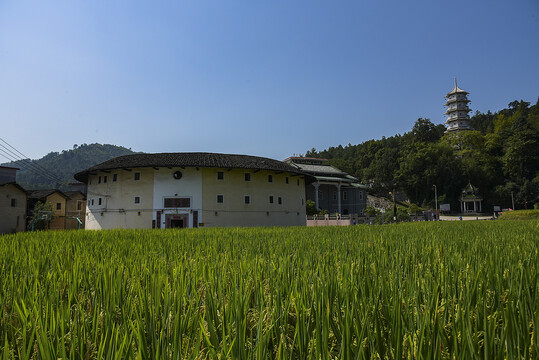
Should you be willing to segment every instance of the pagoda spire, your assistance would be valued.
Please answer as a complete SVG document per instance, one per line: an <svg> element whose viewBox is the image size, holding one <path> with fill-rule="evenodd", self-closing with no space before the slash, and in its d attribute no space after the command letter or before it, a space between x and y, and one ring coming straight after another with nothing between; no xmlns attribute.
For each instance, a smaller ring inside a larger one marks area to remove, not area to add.
<svg viewBox="0 0 539 360"><path fill-rule="evenodd" d="M457 78L454 76L455 88L446 95L446 101L445 105L447 108L445 115L447 115L446 125L447 125L446 133L467 130L472 130L472 128L469 124L470 117L468 113L472 110L468 106L469 101L467 97L469 93L459 88L457 82Z"/></svg>

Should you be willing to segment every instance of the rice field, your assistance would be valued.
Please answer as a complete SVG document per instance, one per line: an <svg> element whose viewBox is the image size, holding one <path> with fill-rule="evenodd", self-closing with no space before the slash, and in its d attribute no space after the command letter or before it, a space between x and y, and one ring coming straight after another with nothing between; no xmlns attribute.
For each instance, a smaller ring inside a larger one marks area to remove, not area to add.
<svg viewBox="0 0 539 360"><path fill-rule="evenodd" d="M24 233L0 237L0 356L5 359L334 359L538 359L539 355L537 331L539 326L539 223L534 221L413 223L393 225L313 228L255 228Z"/></svg>

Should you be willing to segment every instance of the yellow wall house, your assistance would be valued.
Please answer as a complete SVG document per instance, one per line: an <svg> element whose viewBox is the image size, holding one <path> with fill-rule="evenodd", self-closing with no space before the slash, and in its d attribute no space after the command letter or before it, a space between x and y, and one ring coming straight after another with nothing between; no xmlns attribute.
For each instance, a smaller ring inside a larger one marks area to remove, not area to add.
<svg viewBox="0 0 539 360"><path fill-rule="evenodd" d="M305 183L313 180L310 176L284 162L256 156L207 153L160 153L156 154L136 154L118 157L76 174L75 179L88 184L85 229L137 228L154 228L234 226L296 226L305 225Z"/></svg>
<svg viewBox="0 0 539 360"><path fill-rule="evenodd" d="M30 190L28 197L28 215L31 216L35 205L38 202L49 202L52 206L52 219L49 224L49 230L61 230L66 229L66 205L69 197L59 190L55 189L50 189L48 190Z"/></svg>
<svg viewBox="0 0 539 360"><path fill-rule="evenodd" d="M27 200L27 192L19 185L13 182L7 183L0 184L0 234L24 231L25 227L26 210Z"/></svg>
<svg viewBox="0 0 539 360"><path fill-rule="evenodd" d="M64 193L68 198L66 201L66 212L65 229L75 229L84 228L86 204L86 195L79 191L65 191ZM79 225L79 219L81 223Z"/></svg>

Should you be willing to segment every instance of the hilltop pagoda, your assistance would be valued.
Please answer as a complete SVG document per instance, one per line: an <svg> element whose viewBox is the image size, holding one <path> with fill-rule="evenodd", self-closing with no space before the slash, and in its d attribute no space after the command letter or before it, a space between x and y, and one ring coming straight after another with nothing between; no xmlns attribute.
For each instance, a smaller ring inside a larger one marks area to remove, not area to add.
<svg viewBox="0 0 539 360"><path fill-rule="evenodd" d="M468 113L472 110L467 106L470 101L467 97L469 93L459 88L455 77L455 87L445 96L447 100L446 101L445 106L447 106L447 110L444 115L447 115L447 119L445 123L447 127L446 133L454 133L467 130L474 130L469 124L470 117Z"/></svg>

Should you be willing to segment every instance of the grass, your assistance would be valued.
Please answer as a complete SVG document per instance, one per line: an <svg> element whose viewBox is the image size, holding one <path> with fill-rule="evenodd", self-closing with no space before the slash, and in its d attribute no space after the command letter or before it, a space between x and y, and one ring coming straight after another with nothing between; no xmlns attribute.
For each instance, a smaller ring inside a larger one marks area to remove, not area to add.
<svg viewBox="0 0 539 360"><path fill-rule="evenodd" d="M376 226L308 228L286 228L90 231L24 233L0 237L0 353L3 358L170 359L234 358L239 359L368 359L539 358L537 334L539 323L539 224L535 221L509 222L437 222Z"/></svg>
<svg viewBox="0 0 539 360"><path fill-rule="evenodd" d="M535 209L533 210L519 210L507 211L502 214L499 218L501 220L539 220L539 210Z"/></svg>

